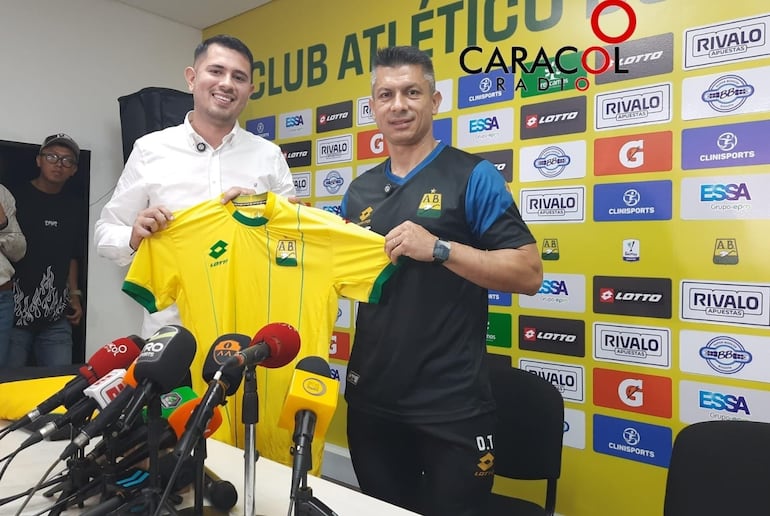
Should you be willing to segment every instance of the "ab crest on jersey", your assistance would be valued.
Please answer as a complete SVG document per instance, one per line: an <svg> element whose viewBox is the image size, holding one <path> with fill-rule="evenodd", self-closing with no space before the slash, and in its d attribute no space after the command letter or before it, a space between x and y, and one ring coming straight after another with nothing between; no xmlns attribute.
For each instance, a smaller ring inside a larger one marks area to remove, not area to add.
<svg viewBox="0 0 770 516"><path fill-rule="evenodd" d="M438 218L441 216L442 206L442 194L437 192L434 187L431 191L423 194L417 211L417 216L429 218Z"/></svg>
<svg viewBox="0 0 770 516"><path fill-rule="evenodd" d="M297 241L285 239L286 240L279 240L276 245L275 252L275 262L278 266L297 267L298 263L297 258Z"/></svg>

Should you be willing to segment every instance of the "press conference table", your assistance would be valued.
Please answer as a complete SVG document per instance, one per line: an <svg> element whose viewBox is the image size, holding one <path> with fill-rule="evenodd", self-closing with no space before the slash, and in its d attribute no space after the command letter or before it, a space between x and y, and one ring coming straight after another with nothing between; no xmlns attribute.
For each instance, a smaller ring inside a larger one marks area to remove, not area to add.
<svg viewBox="0 0 770 516"><path fill-rule="evenodd" d="M313 489L313 495L341 516L406 516L415 514L326 480L308 475L308 485ZM0 482L0 499L25 491L35 485L66 445L65 441L47 442L43 441L19 453L10 465ZM287 516L291 476L291 468L261 457L257 462L255 470L256 484L254 494L256 515L267 516ZM244 487L243 483L244 465L243 450L212 440L207 440L207 467L221 478L232 482L238 491L238 503L228 514L244 515ZM0 458L10 453L30 434L17 430L0 440ZM50 506L57 498L48 498L37 493L30 501L22 514L33 515ZM23 498L0 507L0 515L14 515L22 503ZM179 509L193 504L192 493L188 493ZM61 514L74 515L81 511L76 508L70 508ZM98 496L88 500L86 507L98 503ZM52 471L56 473L64 469L63 462ZM6 427L7 422L0 420L0 428Z"/></svg>

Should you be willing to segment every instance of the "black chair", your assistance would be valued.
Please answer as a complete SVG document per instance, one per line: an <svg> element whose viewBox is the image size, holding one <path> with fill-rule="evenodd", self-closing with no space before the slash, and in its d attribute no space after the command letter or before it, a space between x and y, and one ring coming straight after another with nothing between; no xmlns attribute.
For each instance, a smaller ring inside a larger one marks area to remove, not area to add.
<svg viewBox="0 0 770 516"><path fill-rule="evenodd" d="M545 503L541 504L520 498L493 493L490 502L490 516L553 516L556 504L557 481L560 476L564 425L564 404L562 396L553 384L535 374L511 367L507 357L503 364L498 360L489 361L492 391L497 404L498 424L495 439L495 475L512 479L545 481Z"/></svg>
<svg viewBox="0 0 770 516"><path fill-rule="evenodd" d="M710 421L695 423L682 429L674 441L667 477L663 516L712 516L770 514L770 423L743 421Z"/></svg>

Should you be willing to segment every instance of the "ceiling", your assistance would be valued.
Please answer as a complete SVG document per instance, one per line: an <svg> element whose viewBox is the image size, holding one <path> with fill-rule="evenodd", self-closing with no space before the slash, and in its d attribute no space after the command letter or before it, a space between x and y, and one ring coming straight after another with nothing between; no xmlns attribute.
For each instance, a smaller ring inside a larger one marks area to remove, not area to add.
<svg viewBox="0 0 770 516"><path fill-rule="evenodd" d="M269 2L271 0L117 0L122 3L157 15L197 29L203 29L220 22L236 16Z"/></svg>

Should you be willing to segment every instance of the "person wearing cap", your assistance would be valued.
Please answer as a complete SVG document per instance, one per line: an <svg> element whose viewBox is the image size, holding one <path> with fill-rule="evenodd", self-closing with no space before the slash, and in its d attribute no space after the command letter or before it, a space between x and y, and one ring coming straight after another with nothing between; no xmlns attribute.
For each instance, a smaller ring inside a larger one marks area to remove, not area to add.
<svg viewBox="0 0 770 516"><path fill-rule="evenodd" d="M14 321L14 314L13 277L15 270L13 262L17 262L24 256L27 246L26 239L20 228L16 216L16 202L10 191L4 186L0 184L0 368L6 367L11 332Z"/></svg>
<svg viewBox="0 0 770 516"><path fill-rule="evenodd" d="M218 34L200 43L194 51L193 64L183 71L193 98L194 109L187 114L182 124L144 135L136 141L111 198L105 205L95 226L94 238L98 254L122 266L128 265L142 240L165 228L172 219L173 212L222 196L222 202L227 203L239 195L272 192L289 197L295 196L294 183L288 166L278 146L241 128L238 119L254 89L252 74L253 56L248 47L236 37ZM141 335L148 336L164 325L181 323L176 304L168 308L152 314L145 311Z"/></svg>
<svg viewBox="0 0 770 516"><path fill-rule="evenodd" d="M36 178L15 188L18 222L27 239L27 253L17 264L14 285L15 311L15 325L11 332L9 351L7 359L9 367L21 367L27 365L31 356L35 357L35 364L42 367L72 364L72 325L79 324L83 313L81 302L82 293L78 287L78 268L82 246L80 239L83 221L78 200L69 196L63 191L65 183L77 172L80 150L78 144L67 134L59 133L46 137L35 160L40 172Z"/></svg>

